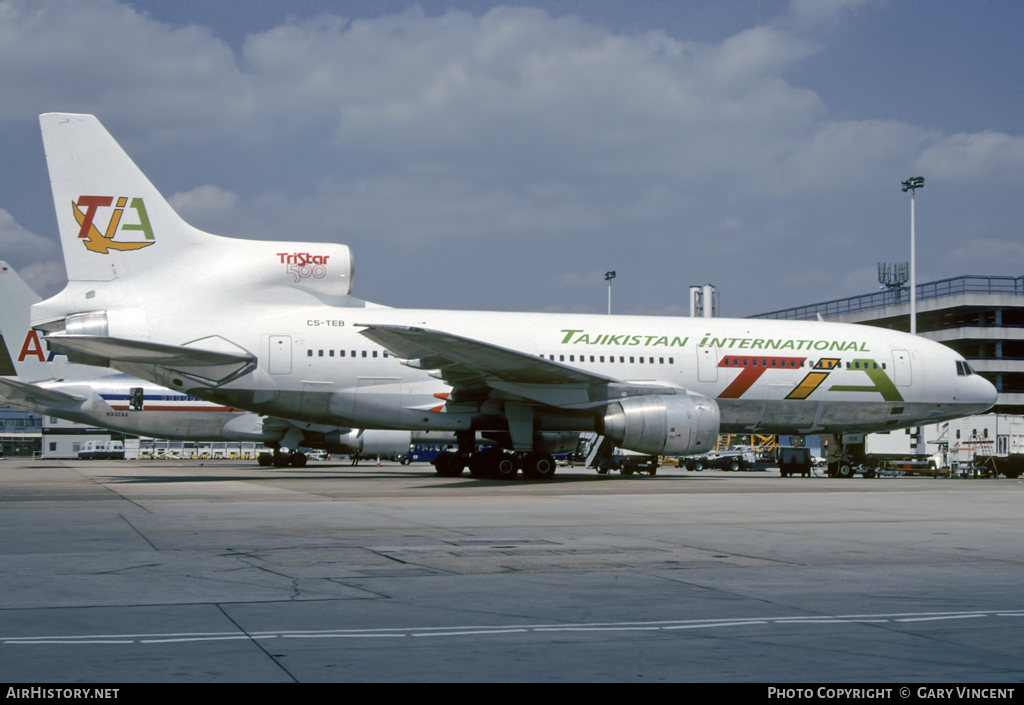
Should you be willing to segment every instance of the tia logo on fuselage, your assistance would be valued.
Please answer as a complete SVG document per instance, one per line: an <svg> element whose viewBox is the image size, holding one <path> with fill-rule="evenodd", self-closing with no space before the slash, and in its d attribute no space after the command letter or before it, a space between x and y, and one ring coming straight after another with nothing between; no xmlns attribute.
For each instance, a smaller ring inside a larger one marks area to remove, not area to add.
<svg viewBox="0 0 1024 705"><path fill-rule="evenodd" d="M155 239L143 199L138 197L132 198L129 206L127 197L118 197L114 211L111 215L104 233L99 232L94 222L99 208L109 207L114 201L114 197L104 196L79 196L77 203L72 201L74 215L80 227L78 238L83 240L87 250L106 255L110 250L127 251L140 249L154 244ZM122 241L114 239L115 235L127 231L140 231L145 239L141 241ZM121 223L122 214L126 205L137 213L138 223Z"/></svg>
<svg viewBox="0 0 1024 705"><path fill-rule="evenodd" d="M303 279L311 276L315 278L323 278L327 272L326 265L330 255L316 255L307 252L303 253L276 253L281 263L286 266L286 271L295 277L294 283L298 283Z"/></svg>

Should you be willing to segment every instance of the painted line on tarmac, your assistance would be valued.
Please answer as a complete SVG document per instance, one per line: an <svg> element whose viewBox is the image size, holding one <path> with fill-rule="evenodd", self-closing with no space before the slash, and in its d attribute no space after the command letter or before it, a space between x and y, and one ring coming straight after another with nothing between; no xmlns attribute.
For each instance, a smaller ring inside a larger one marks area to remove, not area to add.
<svg viewBox="0 0 1024 705"><path fill-rule="evenodd" d="M794 626L847 624L852 625L885 623L903 624L983 618L1024 617L1024 610L996 610L988 611L902 613L867 615L838 615L656 621L648 622L619 622L564 624L491 625L365 629L303 630L283 630L264 632L198 632L68 636L64 635L0 637L0 645L94 645L157 644L243 640L255 641L274 638L297 639L369 639L415 637L419 638L498 635L530 633L559 633L640 632L675 631L770 625L779 627Z"/></svg>

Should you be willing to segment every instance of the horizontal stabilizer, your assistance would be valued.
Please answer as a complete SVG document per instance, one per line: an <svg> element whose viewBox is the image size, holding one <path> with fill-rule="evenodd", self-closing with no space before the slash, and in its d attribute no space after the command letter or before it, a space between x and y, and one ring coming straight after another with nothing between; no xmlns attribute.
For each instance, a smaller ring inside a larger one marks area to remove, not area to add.
<svg viewBox="0 0 1024 705"><path fill-rule="evenodd" d="M20 402L42 406L58 406L77 405L86 400L86 397L48 389L34 385L0 377L0 396L10 403Z"/></svg>
<svg viewBox="0 0 1024 705"><path fill-rule="evenodd" d="M210 345L215 345L221 349L213 350L189 346L178 346L135 340L102 336L74 335L51 335L44 338L51 350L73 356L77 354L95 361L104 361L115 367L119 364L150 365L177 372L206 382L219 383L236 376L256 361L255 356L221 339L208 341ZM226 346L232 346L234 350L226 350Z"/></svg>

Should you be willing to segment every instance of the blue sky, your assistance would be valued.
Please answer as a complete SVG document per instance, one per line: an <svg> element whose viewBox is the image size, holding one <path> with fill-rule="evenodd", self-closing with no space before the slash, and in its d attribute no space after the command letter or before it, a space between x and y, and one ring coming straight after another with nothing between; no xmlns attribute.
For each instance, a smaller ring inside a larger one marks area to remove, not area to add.
<svg viewBox="0 0 1024 705"><path fill-rule="evenodd" d="M355 295L392 306L601 312L607 303L603 271L616 269L614 306L616 313L685 314L688 285L714 283L721 292L723 315L739 316L877 290L876 263L909 258L909 199L898 186L908 176L924 174L927 187L918 193L919 282L966 274L1024 275L1024 134L1022 97L1024 4L1017 2L886 2L859 0L704 2L565 0L546 2L153 2L0 2L0 252L43 295L63 287L62 263L36 115L50 110L95 113L187 220L210 232L237 237L346 243L355 251Z"/></svg>

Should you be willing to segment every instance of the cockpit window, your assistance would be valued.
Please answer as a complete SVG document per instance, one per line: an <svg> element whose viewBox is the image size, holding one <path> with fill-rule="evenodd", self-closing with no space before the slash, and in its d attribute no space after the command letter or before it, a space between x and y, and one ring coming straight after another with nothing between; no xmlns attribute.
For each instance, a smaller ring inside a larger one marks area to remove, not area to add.
<svg viewBox="0 0 1024 705"><path fill-rule="evenodd" d="M957 368L957 372L958 376L967 376L977 374L970 366L966 361L956 361Z"/></svg>

